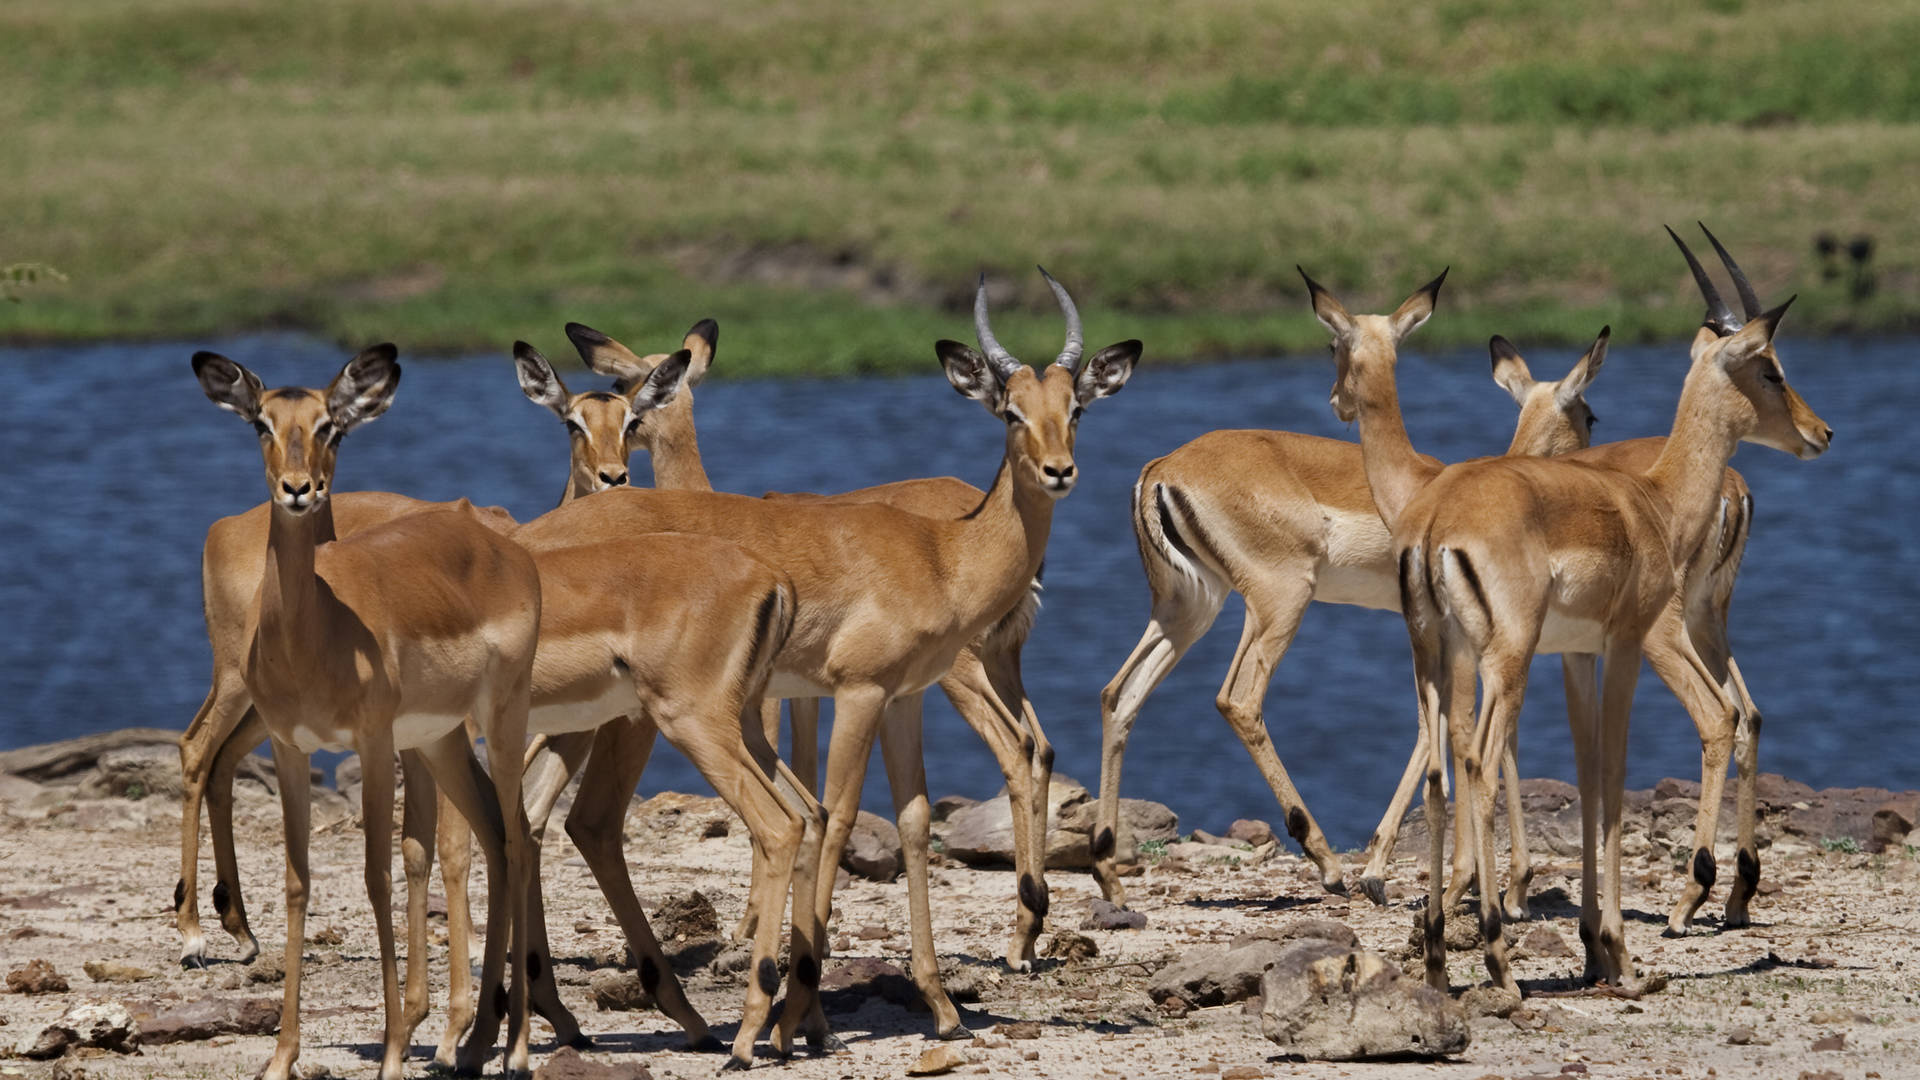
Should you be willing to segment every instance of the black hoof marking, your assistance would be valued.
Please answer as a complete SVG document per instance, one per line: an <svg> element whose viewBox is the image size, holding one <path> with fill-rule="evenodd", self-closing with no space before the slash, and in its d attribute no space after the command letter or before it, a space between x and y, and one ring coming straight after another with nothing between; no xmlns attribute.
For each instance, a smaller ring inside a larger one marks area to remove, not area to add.
<svg viewBox="0 0 1920 1080"><path fill-rule="evenodd" d="M1386 906L1385 882L1381 877L1363 876L1358 883L1361 891L1368 899L1378 906Z"/></svg>
<svg viewBox="0 0 1920 1080"><path fill-rule="evenodd" d="M1344 897L1350 895L1349 887L1343 879L1336 879L1330 882L1323 882L1323 888L1327 893Z"/></svg>
<svg viewBox="0 0 1920 1080"><path fill-rule="evenodd" d="M216 885L212 893L212 903L217 914L225 916L231 905L231 897L226 882L220 881Z"/></svg>
<svg viewBox="0 0 1920 1080"><path fill-rule="evenodd" d="M183 970L205 970L208 966L208 962L204 956L187 956L181 958L180 965Z"/></svg>
<svg viewBox="0 0 1920 1080"><path fill-rule="evenodd" d="M1022 743L1022 750L1023 756L1031 760L1033 756L1035 747L1035 741L1031 734L1024 736Z"/></svg>
<svg viewBox="0 0 1920 1080"><path fill-rule="evenodd" d="M1501 934L1501 916L1497 908L1481 915L1480 922L1480 930L1483 942L1490 945L1500 940Z"/></svg>
<svg viewBox="0 0 1920 1080"><path fill-rule="evenodd" d="M177 879L176 887L174 891L174 908L177 912L185 906L186 889L184 878Z"/></svg>
<svg viewBox="0 0 1920 1080"><path fill-rule="evenodd" d="M721 1072L744 1071L751 1068L751 1061L730 1055L727 1060L721 1067Z"/></svg>
<svg viewBox="0 0 1920 1080"><path fill-rule="evenodd" d="M828 1032L823 1034L809 1034L808 1039L808 1046L817 1054L822 1056L849 1051L846 1043L835 1034Z"/></svg>
<svg viewBox="0 0 1920 1080"><path fill-rule="evenodd" d="M645 956L641 958L640 977L643 987L650 995L654 994L659 983L661 975L658 965L651 956Z"/></svg>
<svg viewBox="0 0 1920 1080"><path fill-rule="evenodd" d="M777 991L779 984L779 976L776 962L770 957L763 957L759 962L757 968L757 978L759 987L762 992L770 996Z"/></svg>
<svg viewBox="0 0 1920 1080"><path fill-rule="evenodd" d="M531 981L539 981L543 973L542 963L538 953L529 953L526 959L526 966L528 977Z"/></svg>
<svg viewBox="0 0 1920 1080"><path fill-rule="evenodd" d="M1049 897L1037 884L1031 875L1021 874L1017 891L1022 905L1034 913L1037 918L1044 919L1049 909L1050 903Z"/></svg>
<svg viewBox="0 0 1920 1080"><path fill-rule="evenodd" d="M943 1041L950 1041L969 1040L974 1037L972 1032L963 1025L956 1025L951 1031L938 1034L938 1038Z"/></svg>
<svg viewBox="0 0 1920 1080"><path fill-rule="evenodd" d="M803 955L794 962L794 977L801 986L811 989L817 988L819 981L819 969L817 963L811 955Z"/></svg>
<svg viewBox="0 0 1920 1080"><path fill-rule="evenodd" d="M1040 754L1040 761L1043 768L1050 773L1054 764L1056 751L1050 743Z"/></svg>
<svg viewBox="0 0 1920 1080"><path fill-rule="evenodd" d="M1703 889L1710 890L1717 879L1717 866L1714 856L1709 849L1703 847L1696 850L1692 866L1692 877Z"/></svg>
<svg viewBox="0 0 1920 1080"><path fill-rule="evenodd" d="M496 984L493 997L493 1009L497 1015L505 1015L508 1010L508 992L503 984Z"/></svg>
<svg viewBox="0 0 1920 1080"><path fill-rule="evenodd" d="M1104 860L1113 854L1115 843L1114 833L1111 829L1102 827L1092 843L1091 854L1095 860Z"/></svg>
<svg viewBox="0 0 1920 1080"><path fill-rule="evenodd" d="M1757 854L1742 848L1737 855L1737 873L1740 884L1750 893L1756 890L1759 882L1760 870Z"/></svg>
<svg viewBox="0 0 1920 1080"><path fill-rule="evenodd" d="M1289 809L1286 816L1286 828L1290 837L1304 846L1305 840L1309 831L1309 824L1307 816L1301 807L1296 806Z"/></svg>

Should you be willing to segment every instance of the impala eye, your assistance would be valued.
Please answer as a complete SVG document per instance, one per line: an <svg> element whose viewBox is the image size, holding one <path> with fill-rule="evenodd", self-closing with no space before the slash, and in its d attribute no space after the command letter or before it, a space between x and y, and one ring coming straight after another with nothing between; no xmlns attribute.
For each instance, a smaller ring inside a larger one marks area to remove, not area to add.
<svg viewBox="0 0 1920 1080"><path fill-rule="evenodd" d="M1025 420L1024 416L1009 407L1002 414L1003 420L1010 424L1024 424Z"/></svg>
<svg viewBox="0 0 1920 1080"><path fill-rule="evenodd" d="M587 433L583 426L575 420L568 417L565 421L565 425L568 431L572 435L577 435L585 439Z"/></svg>
<svg viewBox="0 0 1920 1080"><path fill-rule="evenodd" d="M270 437L272 433L270 427L262 420L256 419L251 423L258 435L263 438Z"/></svg>
<svg viewBox="0 0 1920 1080"><path fill-rule="evenodd" d="M1595 415L1589 414L1587 421L1587 425L1590 431L1597 423L1597 416Z"/></svg>
<svg viewBox="0 0 1920 1080"><path fill-rule="evenodd" d="M1777 385L1784 385L1784 377L1778 370L1767 371L1764 376L1768 382Z"/></svg>

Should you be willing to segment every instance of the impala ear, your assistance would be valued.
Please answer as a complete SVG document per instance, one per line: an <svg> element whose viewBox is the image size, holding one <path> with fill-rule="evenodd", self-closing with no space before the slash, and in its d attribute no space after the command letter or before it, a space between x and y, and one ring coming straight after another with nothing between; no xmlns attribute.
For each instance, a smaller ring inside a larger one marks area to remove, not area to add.
<svg viewBox="0 0 1920 1080"><path fill-rule="evenodd" d="M1558 382L1555 393L1558 406L1564 410L1572 406L1576 399L1580 398L1591 385L1605 361L1610 339L1610 325L1604 327L1594 342L1570 372Z"/></svg>
<svg viewBox="0 0 1920 1080"><path fill-rule="evenodd" d="M366 349L347 363L327 390L327 406L330 415L341 434L378 417L389 408L400 381L401 369L397 362L397 348L389 342Z"/></svg>
<svg viewBox="0 0 1920 1080"><path fill-rule="evenodd" d="M1311 305L1316 318L1337 338L1351 332L1353 320L1344 307L1334 296L1306 274L1303 268L1295 266L1308 287Z"/></svg>
<svg viewBox="0 0 1920 1080"><path fill-rule="evenodd" d="M1435 307L1440 289L1450 271L1450 267L1443 270L1440 275L1416 291L1388 318L1396 336L1396 342L1401 341L1431 317Z"/></svg>
<svg viewBox="0 0 1920 1080"><path fill-rule="evenodd" d="M1093 401L1119 392L1129 379L1143 352L1143 343L1136 339L1131 339L1103 348L1083 365L1075 376L1076 401L1082 408Z"/></svg>
<svg viewBox="0 0 1920 1080"><path fill-rule="evenodd" d="M545 407L564 420L571 395L545 356L525 341L515 341L513 352L519 384L525 396L535 403Z"/></svg>
<svg viewBox="0 0 1920 1080"><path fill-rule="evenodd" d="M241 365L217 353L199 350L192 357L192 368L206 396L217 405L252 423L258 418L264 386L260 379Z"/></svg>
<svg viewBox="0 0 1920 1080"><path fill-rule="evenodd" d="M1755 317L1739 330L1727 339L1720 355L1722 364L1728 366L1747 360L1762 353L1771 343L1779 325L1787 310L1794 302L1796 295L1780 305Z"/></svg>
<svg viewBox="0 0 1920 1080"><path fill-rule="evenodd" d="M644 379L654 367L614 339L592 328L576 322L568 322L564 330L588 368L596 373L619 380L622 385L630 385Z"/></svg>
<svg viewBox="0 0 1920 1080"><path fill-rule="evenodd" d="M690 364L693 354L688 349L682 349L663 358L633 390L630 397L631 407L636 414L663 407L671 402L679 393L690 373Z"/></svg>
<svg viewBox="0 0 1920 1080"><path fill-rule="evenodd" d="M691 360L684 383L689 388L696 386L702 381L717 351L718 326L715 319L705 318L696 323L683 338L683 348L691 352Z"/></svg>
<svg viewBox="0 0 1920 1080"><path fill-rule="evenodd" d="M1697 360L1707 347L1720 339L1720 335L1712 326L1704 324L1697 328L1689 348L1690 361Z"/></svg>
<svg viewBox="0 0 1920 1080"><path fill-rule="evenodd" d="M958 393L982 403L987 410L997 416L1002 412L1005 394L1003 381L984 354L966 344L942 338L935 345L935 351L950 382Z"/></svg>
<svg viewBox="0 0 1920 1080"><path fill-rule="evenodd" d="M1524 360L1509 340L1498 334L1490 339L1489 346L1492 363L1492 376L1497 385L1506 390L1517 404L1524 406L1530 391L1536 382Z"/></svg>

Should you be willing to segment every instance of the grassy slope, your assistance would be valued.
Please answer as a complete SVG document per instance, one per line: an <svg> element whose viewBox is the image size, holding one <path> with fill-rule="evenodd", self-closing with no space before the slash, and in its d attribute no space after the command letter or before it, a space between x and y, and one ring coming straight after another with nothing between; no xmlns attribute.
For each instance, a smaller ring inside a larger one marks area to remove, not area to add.
<svg viewBox="0 0 1920 1080"><path fill-rule="evenodd" d="M1300 262L1358 306L1387 304L1447 263L1455 268L1429 341L1587 339L1602 321L1630 337L1681 333L1699 314L1659 223L1716 222L1769 297L1799 289L1798 329L1911 326L1920 292L1914 185L1920 162L1920 10L1903 1L1585 5L1468 0L1431 4L1211 1L1114 9L1091 0L930 5L716 1L698 5L438 0L287 5L264 0L17 0L0 8L1 71L0 260L47 261L71 276L0 313L0 333L22 336L194 336L260 325L299 325L350 341L389 336L412 348L498 347L516 336L555 346L559 322L577 318L655 348L707 313L725 323L727 371L824 372L925 367L933 336L965 336L972 274L985 266L1008 291L1003 339L1040 353L1058 329L1032 262L1043 261L1076 290L1096 340L1139 335L1159 358L1321 344L1292 268ZM1819 230L1875 237L1881 294L1861 304L1821 278L1810 241Z"/></svg>

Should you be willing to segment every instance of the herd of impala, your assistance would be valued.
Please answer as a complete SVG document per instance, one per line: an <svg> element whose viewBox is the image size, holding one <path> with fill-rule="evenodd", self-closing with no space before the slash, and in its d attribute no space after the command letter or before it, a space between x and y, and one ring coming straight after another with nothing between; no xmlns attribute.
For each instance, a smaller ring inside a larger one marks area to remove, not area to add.
<svg viewBox="0 0 1920 1080"><path fill-rule="evenodd" d="M1083 410L1124 387L1143 350L1133 339L1085 355L1080 317L1066 289L1047 275L1067 324L1062 352L1036 371L994 339L983 277L974 307L978 348L943 339L934 348L951 384L1006 425L1005 454L986 492L954 478L910 480L835 496L714 493L699 459L691 397L714 357L719 328L703 319L672 354L642 355L579 323L566 330L590 371L615 379L612 391L571 392L538 350L515 343L520 388L567 425L573 458L558 508L524 525L496 510L329 489L342 437L390 407L401 373L391 344L357 354L326 389L269 389L246 367L207 351L192 358L203 392L257 430L271 500L210 528L202 562L214 684L181 744L187 784L175 905L185 964L205 958L195 899L201 799L209 804L221 924L254 956L233 846L232 779L241 756L270 741L284 814L287 864L285 999L269 1080L291 1076L300 1045L299 1005L308 890L309 754L326 747L361 755L367 886L379 939L385 1011L383 1079L400 1077L413 1030L427 1017L426 879L437 850L450 904L451 1008L436 1060L473 1073L491 1056L504 1017L510 1075L529 1070L529 1007L548 1018L562 1043L585 1039L555 989L541 906L539 845L556 799L584 768L565 826L612 907L647 990L696 1047L717 1047L650 931L622 855L622 819L659 733L690 759L751 830L754 868L739 937L752 943L744 1011L727 1067L748 1067L781 982L782 927L792 898L785 1004L770 1036L775 1053L836 1047L817 994L835 877L876 735L894 796L910 894L912 973L942 1039L968 1034L939 980L928 898L929 811L921 745L921 695L937 683L997 757L1013 809L1016 919L1006 963L1027 968L1048 907L1045 824L1053 755L1019 676L1055 504L1075 487L1074 437ZM1627 716L1643 656L1688 710L1703 742L1703 785L1690 878L1668 927L1683 934L1717 878L1712 841L1729 759L1737 752L1738 865L1723 926L1744 925L1760 872L1752 830L1759 716L1728 648L1725 619L1752 515L1746 484L1726 463L1742 439L1813 459L1833 434L1787 383L1771 342L1788 304L1766 310L1730 255L1708 234L1742 302L1737 315L1676 234L1706 307L1670 436L1592 447L1585 392L1607 357L1606 330L1564 379L1540 382L1505 338L1492 339L1493 377L1521 408L1507 454L1448 466L1414 450L1400 417L1396 348L1433 313L1445 273L1386 315L1355 315L1308 277L1313 313L1332 335L1334 412L1359 426L1360 444L1274 431L1214 431L1145 466L1134 489L1132 520L1153 600L1142 639L1102 694L1102 789L1091 854L1102 892L1119 904L1121 756L1144 701L1237 591L1246 599L1244 631L1216 703L1278 796L1286 828L1334 892L1347 889L1342 866L1287 775L1260 712L1272 674L1312 600L1402 611L1413 647L1419 735L1358 886L1379 903L1400 818L1423 781L1432 868L1444 859L1447 756L1457 784L1451 876L1431 873L1424 919L1427 981L1446 990L1442 917L1474 882L1493 983L1515 991L1500 923L1527 917L1528 861L1516 787L1516 720L1533 654L1562 653L1583 813L1581 937L1588 979L1637 990L1620 911L1620 834ZM407 888L407 977L401 985L391 911L394 755L406 786L400 843ZM465 880L474 836L488 865L488 924L477 994L471 984ZM1512 855L1505 897L1495 899L1495 769L1505 771ZM815 733L821 696L836 706L823 783ZM629 487L628 456L645 447L656 485ZM791 763L777 757L779 700L791 700Z"/></svg>

